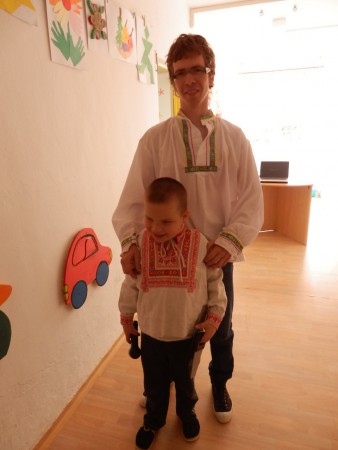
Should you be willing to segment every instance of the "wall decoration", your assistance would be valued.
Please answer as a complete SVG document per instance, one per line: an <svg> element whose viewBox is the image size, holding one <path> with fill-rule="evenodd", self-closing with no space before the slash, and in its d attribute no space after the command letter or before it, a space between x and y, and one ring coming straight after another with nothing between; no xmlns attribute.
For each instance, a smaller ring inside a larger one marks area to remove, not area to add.
<svg viewBox="0 0 338 450"><path fill-rule="evenodd" d="M142 83L151 84L155 84L155 78L154 76L156 64L156 57L153 45L151 41L150 30L148 25L147 25L144 17L136 16L137 40L137 62L138 78Z"/></svg>
<svg viewBox="0 0 338 450"><path fill-rule="evenodd" d="M0 8L6 11L16 17L26 22L36 26L37 24L37 18L35 6L35 0L0 0Z"/></svg>
<svg viewBox="0 0 338 450"><path fill-rule="evenodd" d="M7 355L10 344L11 338L11 326L10 321L8 317L4 312L0 310L0 359ZM12 291L12 287L9 285L0 285L0 306L7 300L10 295Z"/></svg>
<svg viewBox="0 0 338 450"><path fill-rule="evenodd" d="M93 229L91 228L85 228L77 233L70 247L66 262L64 276L64 296L66 304L71 304L76 309L80 308L86 300L88 290L87 285L91 283L95 280L100 287L105 284L108 278L109 272L109 265L112 260L112 252L109 247L101 245Z"/></svg>
<svg viewBox="0 0 338 450"><path fill-rule="evenodd" d="M102 53L104 54L108 54L108 39L107 28L106 13L105 9L104 0L85 0L86 12L87 35L88 45L89 50Z"/></svg>
<svg viewBox="0 0 338 450"><path fill-rule="evenodd" d="M114 2L110 0L106 0L108 31L109 52L113 57L136 65L137 61L136 42L136 35L135 16L132 12L125 8L120 7Z"/></svg>
<svg viewBox="0 0 338 450"><path fill-rule="evenodd" d="M80 69L85 69L85 41L84 14L82 0L46 0L46 4L50 42L51 56L52 61L72 67Z"/></svg>

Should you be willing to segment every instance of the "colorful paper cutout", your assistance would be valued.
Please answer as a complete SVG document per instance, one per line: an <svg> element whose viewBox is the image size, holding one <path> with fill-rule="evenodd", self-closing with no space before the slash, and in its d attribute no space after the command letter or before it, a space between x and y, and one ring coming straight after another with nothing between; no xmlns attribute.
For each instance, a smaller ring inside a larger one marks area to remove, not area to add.
<svg viewBox="0 0 338 450"><path fill-rule="evenodd" d="M11 326L10 321L7 315L2 311L0 311L0 359L7 355L10 344L11 338ZM0 285L0 306L7 300L10 295L12 291L12 287L9 285Z"/></svg>
<svg viewBox="0 0 338 450"><path fill-rule="evenodd" d="M136 32L135 17L133 13L127 9L120 7L114 2L110 0L106 0L108 31L109 52L113 57L136 65L137 61L136 42Z"/></svg>
<svg viewBox="0 0 338 450"><path fill-rule="evenodd" d="M146 25L144 17L136 16L137 36L137 58L138 62L137 66L138 74L139 81L146 84L155 84L154 70L156 63L155 52L151 40L150 35L150 31L148 25Z"/></svg>
<svg viewBox="0 0 338 450"><path fill-rule="evenodd" d="M80 69L85 68L84 60L85 54L84 14L83 9L82 0L46 0L46 4L50 42L51 55L52 61L72 67Z"/></svg>
<svg viewBox="0 0 338 450"><path fill-rule="evenodd" d="M34 1L30 0L0 0L0 8L11 14L16 17L24 21L33 25L37 25L37 19L36 12L34 4Z"/></svg>
<svg viewBox="0 0 338 450"><path fill-rule="evenodd" d="M80 308L86 300L87 294L87 285L91 283L95 280L99 286L103 286L107 281L109 274L109 265L112 260L112 252L109 247L101 245L93 229L89 228L85 228L77 233L70 247L65 267L64 278L64 296L66 304L71 304L76 309Z"/></svg>
<svg viewBox="0 0 338 450"><path fill-rule="evenodd" d="M108 54L108 41L107 24L104 0L85 0L86 12L86 16L88 47L91 51L99 52L104 54Z"/></svg>

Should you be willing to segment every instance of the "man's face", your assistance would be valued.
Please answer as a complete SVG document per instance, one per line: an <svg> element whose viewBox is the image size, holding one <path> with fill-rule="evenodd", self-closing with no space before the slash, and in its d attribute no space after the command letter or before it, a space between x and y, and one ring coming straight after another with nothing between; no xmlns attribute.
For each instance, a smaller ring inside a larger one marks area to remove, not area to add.
<svg viewBox="0 0 338 450"><path fill-rule="evenodd" d="M204 109L208 109L209 85L211 85L213 80L212 81L213 74L207 73L209 68L206 68L203 55L193 54L173 63L174 83L174 87L180 98L181 106L183 110L198 106L202 106Z"/></svg>
<svg viewBox="0 0 338 450"><path fill-rule="evenodd" d="M156 242L161 243L166 242L175 237L182 229L182 227L188 215L187 211L182 213L177 199L173 198L164 203L153 203L145 200L145 227L154 238Z"/></svg>

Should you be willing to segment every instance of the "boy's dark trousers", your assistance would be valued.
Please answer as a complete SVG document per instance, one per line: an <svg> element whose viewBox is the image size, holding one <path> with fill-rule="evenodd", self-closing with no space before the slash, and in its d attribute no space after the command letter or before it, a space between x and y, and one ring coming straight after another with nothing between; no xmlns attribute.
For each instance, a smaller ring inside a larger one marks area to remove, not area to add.
<svg viewBox="0 0 338 450"><path fill-rule="evenodd" d="M190 379L189 368L189 363L193 354L192 339L169 342L159 341L143 333L141 335L141 357L144 374L144 385L147 398L146 409L147 411L144 417L144 426L153 430L157 430L165 425L169 402L170 390L170 385L172 381L175 383L176 393L176 413L182 421L188 420L195 414L193 410L198 398L194 385L194 380Z"/></svg>

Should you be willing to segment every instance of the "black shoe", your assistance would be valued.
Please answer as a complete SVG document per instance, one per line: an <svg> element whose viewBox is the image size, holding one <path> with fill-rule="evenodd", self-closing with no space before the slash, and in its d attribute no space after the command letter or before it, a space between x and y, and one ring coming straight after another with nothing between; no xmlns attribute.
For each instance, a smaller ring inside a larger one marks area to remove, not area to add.
<svg viewBox="0 0 338 450"><path fill-rule="evenodd" d="M146 450L150 448L154 440L155 435L155 431L154 431L150 429L146 429L145 427L141 427L138 432L136 436L136 445L138 449Z"/></svg>
<svg viewBox="0 0 338 450"><path fill-rule="evenodd" d="M215 416L220 423L226 423L230 421L232 417L232 402L229 394L226 387L226 384L221 383L221 384L212 384L212 390Z"/></svg>
<svg viewBox="0 0 338 450"><path fill-rule="evenodd" d="M200 430L200 425L196 415L193 415L192 417L182 422L183 427L183 431L184 437L186 441L194 441L198 439Z"/></svg>

